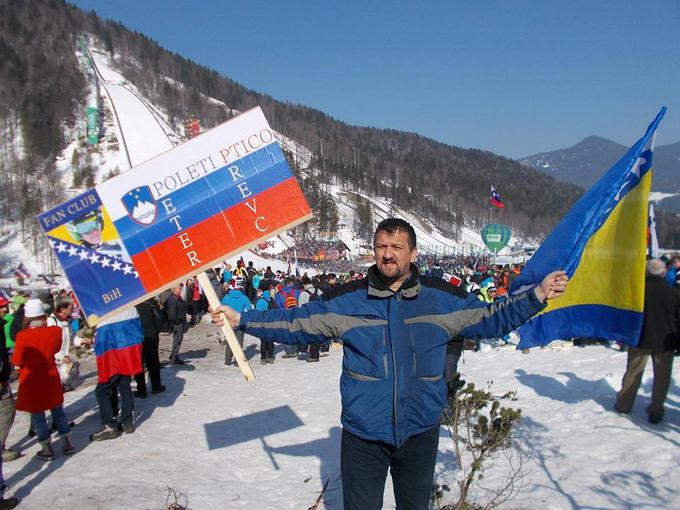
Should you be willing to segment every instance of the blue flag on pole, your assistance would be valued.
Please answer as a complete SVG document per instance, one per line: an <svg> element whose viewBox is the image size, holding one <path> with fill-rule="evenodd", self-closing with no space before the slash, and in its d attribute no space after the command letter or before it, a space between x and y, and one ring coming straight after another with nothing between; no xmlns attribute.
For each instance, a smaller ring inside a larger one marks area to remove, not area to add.
<svg viewBox="0 0 680 510"><path fill-rule="evenodd" d="M652 154L656 130L666 111L664 106L644 134L607 173L574 205L539 248L520 275L513 282L511 292L539 283L550 272L562 269L567 272L570 282L564 296L549 302L547 307L519 329L520 339L519 349L545 345L554 340L581 337L614 340L633 346L638 344L642 321L644 297L645 262L647 247L647 225L648 195L651 188Z"/></svg>

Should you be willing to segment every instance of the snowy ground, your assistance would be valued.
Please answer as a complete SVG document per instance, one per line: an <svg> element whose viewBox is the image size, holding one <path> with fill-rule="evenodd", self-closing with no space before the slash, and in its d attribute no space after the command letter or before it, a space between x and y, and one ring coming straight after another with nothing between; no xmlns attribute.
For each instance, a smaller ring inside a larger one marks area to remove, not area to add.
<svg viewBox="0 0 680 510"><path fill-rule="evenodd" d="M166 393L135 401L137 432L111 441L91 444L86 437L99 426L93 389L96 379L92 357L82 363L87 380L78 390L66 394L66 414L77 424L73 431L77 454L66 459L57 448L57 460L47 463L34 458L39 445L24 436L28 426L27 414L19 413L7 443L26 455L3 466L10 493L22 498L22 508L91 509L162 509L167 493L165 484L187 495L189 508L200 510L234 508L265 510L306 509L314 503L325 480L330 480L325 502L320 508L341 510L339 470L340 407L338 385L341 362L340 349L315 364L281 359L278 351L275 365L260 366L256 340L247 336L245 346L257 379L246 384L237 368L223 366L223 347L216 343L215 326L203 323L186 334L182 350L191 365L161 370ZM523 418L517 445L528 455L526 488L503 509L578 509L678 508L680 485L676 471L680 461L680 390L675 379L668 398L666 420L656 427L647 423L643 408L649 403L651 368L647 372L633 413L629 418L610 411L625 367L625 354L605 347L585 347L563 351L539 350L527 355L506 349L467 354L460 366L465 378L481 386L494 379L494 394L518 389L518 399L512 406L522 408ZM455 462L446 430L442 428L437 473L439 482L452 482L455 477ZM161 358L168 357L170 338L161 336ZM395 508L389 481L385 494L385 508Z"/></svg>

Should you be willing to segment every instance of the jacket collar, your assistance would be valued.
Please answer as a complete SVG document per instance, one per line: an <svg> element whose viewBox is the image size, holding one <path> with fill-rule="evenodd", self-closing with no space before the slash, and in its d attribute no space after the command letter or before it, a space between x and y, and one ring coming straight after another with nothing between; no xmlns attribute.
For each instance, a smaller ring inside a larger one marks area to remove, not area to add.
<svg viewBox="0 0 680 510"><path fill-rule="evenodd" d="M416 297L420 291L420 286L419 273L416 265L411 263L411 274L408 280L405 281L397 292L393 292L380 278L379 273L375 264L369 268L367 277L368 281L368 295L374 297L384 299L399 294L404 298L408 299L412 299Z"/></svg>

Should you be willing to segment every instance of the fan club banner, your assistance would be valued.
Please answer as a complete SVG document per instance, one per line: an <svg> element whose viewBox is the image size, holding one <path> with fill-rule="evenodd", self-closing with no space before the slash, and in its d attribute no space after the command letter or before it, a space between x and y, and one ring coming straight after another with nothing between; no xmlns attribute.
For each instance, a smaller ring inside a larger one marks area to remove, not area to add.
<svg viewBox="0 0 680 510"><path fill-rule="evenodd" d="M38 216L38 220L67 276L82 308L90 321L111 315L118 310L142 301L188 276L195 274L230 256L310 218L311 211L260 108L255 108L173 149L155 157Z"/></svg>

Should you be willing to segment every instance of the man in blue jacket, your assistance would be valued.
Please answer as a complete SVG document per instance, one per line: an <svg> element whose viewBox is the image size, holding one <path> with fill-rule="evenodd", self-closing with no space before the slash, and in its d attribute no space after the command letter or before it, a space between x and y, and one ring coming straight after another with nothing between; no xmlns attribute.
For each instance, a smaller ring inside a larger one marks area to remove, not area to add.
<svg viewBox="0 0 680 510"><path fill-rule="evenodd" d="M457 296L454 288L442 280L420 276L414 263L417 256L416 237L411 225L400 219L389 218L379 224L374 236L375 264L364 279L355 281L326 293L303 307L284 310L237 312L225 306L213 312L214 322L223 323L222 312L231 325L262 339L275 339L281 343L306 345L332 338L342 338L344 355L340 385L342 408L341 470L344 510L376 510L381 508L387 472L391 471L397 508L416 510L428 508L438 447L440 417L448 400L444 375L447 342L458 334L468 338L496 338L518 327L544 307L546 299L557 297L564 292L568 279L563 271L551 273L539 285L499 303L485 304L474 295L464 299Z"/></svg>

